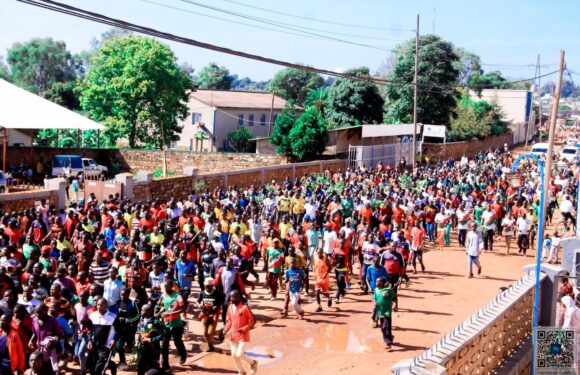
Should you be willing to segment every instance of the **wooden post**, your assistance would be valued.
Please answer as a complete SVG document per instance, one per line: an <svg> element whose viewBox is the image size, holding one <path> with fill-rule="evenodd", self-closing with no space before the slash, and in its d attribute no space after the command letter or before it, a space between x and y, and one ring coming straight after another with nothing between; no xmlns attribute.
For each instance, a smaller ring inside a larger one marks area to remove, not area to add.
<svg viewBox="0 0 580 375"><path fill-rule="evenodd" d="M162 140L162 155L163 159L162 162L162 166L163 178L167 178L167 167L166 148L166 144L164 134L164 129L163 122L162 120L160 121Z"/></svg>
<svg viewBox="0 0 580 375"><path fill-rule="evenodd" d="M414 174L416 166L417 146L417 140L416 142L417 135L417 117L418 95L418 75L419 53L419 14L417 14L416 25L416 34L415 57L414 80L414 97L413 116L414 130L413 134L413 138L412 165L412 170Z"/></svg>
<svg viewBox="0 0 580 375"><path fill-rule="evenodd" d="M97 132L97 148L100 149L100 129L98 129Z"/></svg>
<svg viewBox="0 0 580 375"><path fill-rule="evenodd" d="M77 129L77 148L81 148L81 130L79 129Z"/></svg>
<svg viewBox="0 0 580 375"><path fill-rule="evenodd" d="M58 141L59 130L57 129L56 128L55 144L55 148L58 148L59 146L59 141L58 143L59 139Z"/></svg>
<svg viewBox="0 0 580 375"><path fill-rule="evenodd" d="M271 105L270 112L270 121L268 127L268 137L270 137L272 129L273 119L273 110L275 97L274 90L273 88L272 91Z"/></svg>
<svg viewBox="0 0 580 375"><path fill-rule="evenodd" d="M7 130L5 126L3 129L3 172L6 173L7 168L6 170L7 162L6 163L7 156Z"/></svg>

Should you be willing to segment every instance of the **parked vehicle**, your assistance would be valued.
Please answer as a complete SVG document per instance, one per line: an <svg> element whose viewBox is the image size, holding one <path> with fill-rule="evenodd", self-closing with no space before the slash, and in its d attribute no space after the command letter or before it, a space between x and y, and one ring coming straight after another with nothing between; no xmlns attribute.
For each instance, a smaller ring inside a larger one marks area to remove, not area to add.
<svg viewBox="0 0 580 375"><path fill-rule="evenodd" d="M563 147L560 153L560 158L569 162L579 161L580 157L580 151L574 146L566 146L564 147Z"/></svg>
<svg viewBox="0 0 580 375"><path fill-rule="evenodd" d="M55 155L52 160L52 177L64 176L67 177L83 175L106 174L108 170L106 166L98 165L93 159L87 158L83 158L77 155Z"/></svg>
<svg viewBox="0 0 580 375"><path fill-rule="evenodd" d="M548 144L546 143L537 143L532 146L532 148L531 153L538 156L544 156L547 154L548 148Z"/></svg>
<svg viewBox="0 0 580 375"><path fill-rule="evenodd" d="M95 162L95 160L88 158L82 158L84 171L86 172L91 171L95 171L99 173L100 174L106 174L108 173L108 169L106 166L100 165Z"/></svg>
<svg viewBox="0 0 580 375"><path fill-rule="evenodd" d="M567 145L571 146L576 144L580 142L579 141L576 137L571 137L566 139L566 145Z"/></svg>

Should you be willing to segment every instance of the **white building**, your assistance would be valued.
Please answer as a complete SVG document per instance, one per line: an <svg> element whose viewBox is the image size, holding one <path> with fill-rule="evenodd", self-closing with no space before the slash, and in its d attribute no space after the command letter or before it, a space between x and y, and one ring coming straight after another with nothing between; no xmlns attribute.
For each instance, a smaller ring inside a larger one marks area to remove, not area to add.
<svg viewBox="0 0 580 375"><path fill-rule="evenodd" d="M199 151L205 151L228 150L227 133L242 125L252 132L252 138L269 136L275 120L286 104L285 100L270 93L260 92L213 90L198 90L191 93L189 103L189 116L180 123L183 127L179 141L173 142L172 148ZM206 135L197 134L201 132Z"/></svg>
<svg viewBox="0 0 580 375"><path fill-rule="evenodd" d="M532 92L525 90L491 89L483 89L479 97L475 92L471 91L470 96L472 100L484 100L493 103L497 103L501 109L505 121L509 122L509 127L513 133L513 144L521 143L525 141L526 128L529 122L528 136L529 141L536 132L535 119L533 118L529 121L529 116L535 116L531 110L532 102Z"/></svg>

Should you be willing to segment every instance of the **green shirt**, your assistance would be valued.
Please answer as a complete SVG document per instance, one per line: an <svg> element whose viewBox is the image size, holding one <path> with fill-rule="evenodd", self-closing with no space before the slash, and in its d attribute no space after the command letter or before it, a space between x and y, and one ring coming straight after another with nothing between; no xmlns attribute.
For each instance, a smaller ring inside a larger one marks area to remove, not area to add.
<svg viewBox="0 0 580 375"><path fill-rule="evenodd" d="M163 294L161 301L164 307L164 315L163 319L165 326L169 328L173 328L182 327L184 324L181 318L181 313L170 313L184 307L184 302L182 296L178 293L174 293L171 295Z"/></svg>
<svg viewBox="0 0 580 375"><path fill-rule="evenodd" d="M280 249L268 248L267 252L268 262L268 272L272 273L281 274L282 268L284 257L284 252Z"/></svg>
<svg viewBox="0 0 580 375"><path fill-rule="evenodd" d="M476 223L480 223L481 221L481 216L484 210L485 209L481 206L478 205L474 207L474 211L475 221Z"/></svg>
<svg viewBox="0 0 580 375"><path fill-rule="evenodd" d="M392 312L392 303L394 298L394 294L393 290L387 287L381 288L383 289L376 288L374 292L374 296L377 306L377 317L387 317L391 316Z"/></svg>
<svg viewBox="0 0 580 375"><path fill-rule="evenodd" d="M348 199L343 199L341 200L341 204L343 211L343 216L346 218L348 218L352 216L353 204L352 200Z"/></svg>

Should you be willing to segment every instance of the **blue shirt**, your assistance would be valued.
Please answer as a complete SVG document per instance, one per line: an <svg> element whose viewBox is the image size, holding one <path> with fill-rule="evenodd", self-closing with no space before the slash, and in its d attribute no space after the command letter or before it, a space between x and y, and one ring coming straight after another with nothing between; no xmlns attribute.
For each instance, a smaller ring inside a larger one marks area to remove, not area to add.
<svg viewBox="0 0 580 375"><path fill-rule="evenodd" d="M368 281L373 292L376 286L376 282L379 277L382 277L387 278L388 274L385 267L380 265L378 269L377 270L373 264L372 266L368 267L365 276Z"/></svg>
<svg viewBox="0 0 580 375"><path fill-rule="evenodd" d="M177 259L175 266L177 271L177 280L181 289L191 289L193 277L196 273L196 269L194 263L188 259L184 264L181 259Z"/></svg>
<svg viewBox="0 0 580 375"><path fill-rule="evenodd" d="M107 249L111 250L114 246L115 230L110 228L106 228L104 231L104 233Z"/></svg>
<svg viewBox="0 0 580 375"><path fill-rule="evenodd" d="M300 268L293 269L291 268L286 270L285 281L289 282L289 291L293 293L299 292L302 287L305 275L304 271Z"/></svg>

